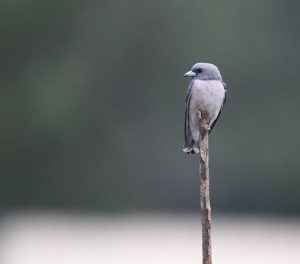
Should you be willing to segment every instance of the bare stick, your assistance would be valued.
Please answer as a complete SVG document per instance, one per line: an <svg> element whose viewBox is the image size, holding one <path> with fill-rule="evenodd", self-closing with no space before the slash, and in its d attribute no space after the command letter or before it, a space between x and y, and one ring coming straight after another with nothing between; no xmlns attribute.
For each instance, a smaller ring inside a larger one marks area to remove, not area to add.
<svg viewBox="0 0 300 264"><path fill-rule="evenodd" d="M203 264L212 264L211 239L211 208L210 204L209 183L209 159L208 136L208 113L201 113L200 124L200 138L199 142L200 152L200 182L201 180L200 189L200 204L201 210L202 232L202 244Z"/></svg>

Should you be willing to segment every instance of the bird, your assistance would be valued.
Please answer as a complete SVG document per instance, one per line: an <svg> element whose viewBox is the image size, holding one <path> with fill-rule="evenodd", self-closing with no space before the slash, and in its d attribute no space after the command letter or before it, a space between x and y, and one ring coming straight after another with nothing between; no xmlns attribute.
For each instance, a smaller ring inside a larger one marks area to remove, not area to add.
<svg viewBox="0 0 300 264"><path fill-rule="evenodd" d="M226 101L226 84L223 82L221 74L217 66L213 64L200 62L193 65L190 71L185 73L183 77L191 77L192 79L188 87L185 102L185 123L184 127L185 141L183 152L190 154L199 153L199 129L201 114L201 112L206 112L208 116L208 132L210 133L214 127L222 111Z"/></svg>

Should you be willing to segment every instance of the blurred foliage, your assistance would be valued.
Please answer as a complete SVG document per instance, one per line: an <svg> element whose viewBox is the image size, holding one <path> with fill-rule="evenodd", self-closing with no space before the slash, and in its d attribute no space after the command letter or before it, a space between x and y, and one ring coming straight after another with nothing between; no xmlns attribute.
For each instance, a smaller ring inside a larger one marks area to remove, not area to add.
<svg viewBox="0 0 300 264"><path fill-rule="evenodd" d="M183 143L184 98L188 82L182 76L196 61L213 62L219 66L228 89L227 104L210 138L211 188L213 207L222 210L255 210L300 213L299 175L300 167L298 160L300 150L298 113L300 92L298 86L300 52L299 14L300 3L295 1L206 1L192 0L140 1L136 0L122 1L37 1L3 0L1 4L1 91L0 102L1 177L0 188L2 209L19 208L62 208L104 210L159 209L169 210L180 209L189 210L198 209L199 199L198 157L185 156L181 150Z"/></svg>

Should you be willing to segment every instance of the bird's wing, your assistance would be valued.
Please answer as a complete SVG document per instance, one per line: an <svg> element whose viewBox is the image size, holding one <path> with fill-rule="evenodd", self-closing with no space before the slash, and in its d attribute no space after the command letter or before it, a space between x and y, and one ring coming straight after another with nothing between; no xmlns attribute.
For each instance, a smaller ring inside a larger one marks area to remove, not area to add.
<svg viewBox="0 0 300 264"><path fill-rule="evenodd" d="M191 147L192 145L192 134L190 128L189 119L190 121L189 113L190 103L192 91L193 83L193 81L192 81L189 86L187 92L185 104L185 130L184 128L185 136L185 147Z"/></svg>
<svg viewBox="0 0 300 264"><path fill-rule="evenodd" d="M226 102L226 95L227 93L226 86L225 82L222 82L222 83L224 87L224 97L223 102L221 106L218 114L216 118L213 122L210 127L209 132L210 133L215 125L223 109Z"/></svg>

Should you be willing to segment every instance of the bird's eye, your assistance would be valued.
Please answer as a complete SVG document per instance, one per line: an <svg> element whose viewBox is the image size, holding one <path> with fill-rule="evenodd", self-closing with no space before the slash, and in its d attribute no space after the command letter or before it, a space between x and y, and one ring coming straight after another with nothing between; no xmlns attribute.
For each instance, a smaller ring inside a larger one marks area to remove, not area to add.
<svg viewBox="0 0 300 264"><path fill-rule="evenodd" d="M202 69L200 68L198 68L194 70L195 74L196 72L197 74L202 72Z"/></svg>

